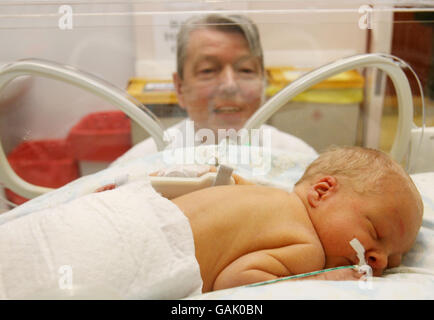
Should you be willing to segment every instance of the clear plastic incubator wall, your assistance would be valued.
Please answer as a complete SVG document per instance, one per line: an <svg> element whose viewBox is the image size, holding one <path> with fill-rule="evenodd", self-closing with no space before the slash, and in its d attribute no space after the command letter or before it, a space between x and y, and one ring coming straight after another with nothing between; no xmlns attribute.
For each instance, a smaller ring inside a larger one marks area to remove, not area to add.
<svg viewBox="0 0 434 320"><path fill-rule="evenodd" d="M187 19L210 14L243 15L252 20L258 28L263 52L263 78L256 83L260 89L244 88L243 80L229 72L216 82L234 81L233 86L248 100L260 94L261 104L247 116L232 106L205 105L199 116L218 117L222 129L229 129L235 117L242 117L242 125L235 128L239 133L242 128L251 130L265 125L302 141L316 154L332 146L361 146L379 149L390 154L412 175L434 171L434 1L170 1L7 1L0 2L0 136L1 142L0 217L31 200L87 176L139 159L148 159L151 167L157 169L170 145L163 132L181 123L194 134L193 111L176 86L173 74L179 70L177 59L177 33ZM276 184L285 184L278 174L289 166L290 158L273 157L270 170L254 177L257 181L276 178ZM271 140L271 150L291 156L291 152L300 153ZM154 139L155 145L141 153L133 150L147 139ZM240 167L247 176L254 166L242 162ZM212 143L218 145L228 139L219 139L215 129ZM192 92L191 100L200 100L199 94ZM237 163L231 163L237 173Z"/></svg>

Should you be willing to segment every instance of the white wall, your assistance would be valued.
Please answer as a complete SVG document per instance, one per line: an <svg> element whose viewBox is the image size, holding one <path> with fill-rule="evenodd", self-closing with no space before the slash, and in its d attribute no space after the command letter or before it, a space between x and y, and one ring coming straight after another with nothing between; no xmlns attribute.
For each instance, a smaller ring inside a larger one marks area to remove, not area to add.
<svg viewBox="0 0 434 320"><path fill-rule="evenodd" d="M163 3L143 4L135 4L134 8L139 14L135 16L137 47L137 64L136 71L139 76L154 78L171 78L171 74L175 69L174 35L178 29L177 25L192 15L221 10L226 12L241 13L248 15L257 23L261 36L264 49L265 62L267 66L288 65L303 67L315 67L342 57L365 52L367 31L359 28L358 24L360 16L358 9L362 2L354 1L322 1L267 1L199 2L181 3L167 1ZM151 15L147 15L151 11L155 12Z"/></svg>

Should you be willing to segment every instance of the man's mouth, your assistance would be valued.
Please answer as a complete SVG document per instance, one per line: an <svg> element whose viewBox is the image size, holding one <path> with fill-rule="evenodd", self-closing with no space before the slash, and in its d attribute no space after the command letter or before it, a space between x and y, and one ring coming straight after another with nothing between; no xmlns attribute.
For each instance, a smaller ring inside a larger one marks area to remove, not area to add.
<svg viewBox="0 0 434 320"><path fill-rule="evenodd" d="M220 107L213 110L213 112L218 114L225 113L233 113L240 112L242 109L239 107L227 106L223 106L225 107Z"/></svg>

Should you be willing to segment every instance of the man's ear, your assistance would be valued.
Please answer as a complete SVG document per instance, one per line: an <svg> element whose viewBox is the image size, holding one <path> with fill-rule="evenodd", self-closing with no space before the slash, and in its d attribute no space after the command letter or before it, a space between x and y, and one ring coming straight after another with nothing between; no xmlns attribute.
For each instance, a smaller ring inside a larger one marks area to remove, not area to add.
<svg viewBox="0 0 434 320"><path fill-rule="evenodd" d="M317 180L314 184L310 186L307 195L307 199L311 207L315 208L319 206L321 202L327 199L331 196L336 192L338 187L338 183L336 178L332 176L326 176Z"/></svg>
<svg viewBox="0 0 434 320"><path fill-rule="evenodd" d="M178 104L181 108L185 109L184 103L184 99L183 90L182 80L178 74L177 72L174 72L172 76L173 81L175 90L177 95L178 103Z"/></svg>

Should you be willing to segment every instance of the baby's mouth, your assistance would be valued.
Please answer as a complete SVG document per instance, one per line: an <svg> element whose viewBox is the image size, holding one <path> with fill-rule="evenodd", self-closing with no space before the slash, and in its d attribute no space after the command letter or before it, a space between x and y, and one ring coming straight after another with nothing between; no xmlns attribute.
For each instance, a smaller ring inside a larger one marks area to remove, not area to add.
<svg viewBox="0 0 434 320"><path fill-rule="evenodd" d="M241 111L242 109L240 107L226 106L222 106L224 107L219 107L214 109L213 112L218 114L227 113L236 113Z"/></svg>

